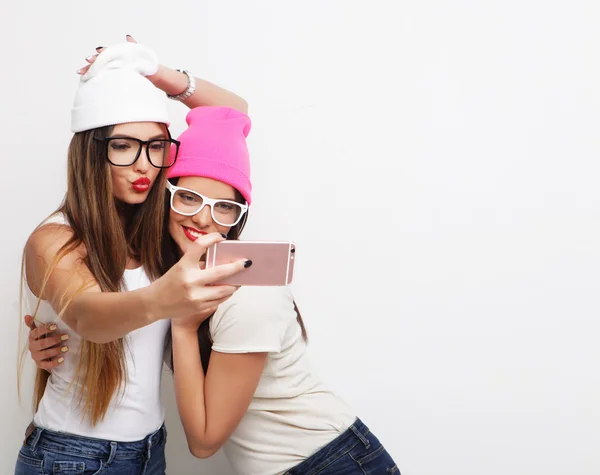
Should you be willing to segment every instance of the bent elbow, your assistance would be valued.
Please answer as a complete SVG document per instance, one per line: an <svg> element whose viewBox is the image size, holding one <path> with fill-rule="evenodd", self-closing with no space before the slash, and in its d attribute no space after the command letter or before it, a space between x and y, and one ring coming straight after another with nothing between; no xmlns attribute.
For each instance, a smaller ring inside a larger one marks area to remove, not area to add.
<svg viewBox="0 0 600 475"><path fill-rule="evenodd" d="M202 459L206 459L210 457L215 454L218 450L218 448L213 448L199 447L195 445L188 444L189 451L195 458Z"/></svg>
<svg viewBox="0 0 600 475"><path fill-rule="evenodd" d="M201 459L205 459L210 457L216 453L222 446L224 442L219 442L215 440L200 440L194 437L188 437L187 440L190 453L195 457Z"/></svg>

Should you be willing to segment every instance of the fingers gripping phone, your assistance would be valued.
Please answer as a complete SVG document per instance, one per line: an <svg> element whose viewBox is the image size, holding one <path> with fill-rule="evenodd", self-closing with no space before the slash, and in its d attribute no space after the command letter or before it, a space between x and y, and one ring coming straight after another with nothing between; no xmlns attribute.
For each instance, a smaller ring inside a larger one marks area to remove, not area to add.
<svg viewBox="0 0 600 475"><path fill-rule="evenodd" d="M252 260L252 266L239 273L217 282L217 284L226 284L240 286L284 286L292 283L296 248L295 243L288 241L241 241L233 240L219 242L208 248L206 255L206 269L244 259Z"/></svg>

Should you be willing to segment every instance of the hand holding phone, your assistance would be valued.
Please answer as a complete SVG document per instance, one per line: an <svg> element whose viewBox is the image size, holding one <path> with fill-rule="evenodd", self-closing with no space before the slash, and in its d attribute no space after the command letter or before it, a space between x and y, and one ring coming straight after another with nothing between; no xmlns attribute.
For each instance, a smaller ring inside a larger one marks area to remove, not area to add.
<svg viewBox="0 0 600 475"><path fill-rule="evenodd" d="M292 282L296 249L295 243L288 241L242 241L232 240L217 243L208 248L206 255L206 269L242 259L248 259L252 261L252 265L248 269L215 283L239 286L285 286Z"/></svg>

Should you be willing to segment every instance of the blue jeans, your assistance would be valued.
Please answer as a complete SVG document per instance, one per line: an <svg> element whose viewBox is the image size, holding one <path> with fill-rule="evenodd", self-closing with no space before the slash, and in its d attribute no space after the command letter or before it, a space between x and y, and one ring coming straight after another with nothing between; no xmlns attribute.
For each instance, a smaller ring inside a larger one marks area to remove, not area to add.
<svg viewBox="0 0 600 475"><path fill-rule="evenodd" d="M399 469L384 447L361 420L357 419L348 429L330 443L318 451L303 462L291 469L286 471L284 475L396 475L400 475Z"/></svg>
<svg viewBox="0 0 600 475"><path fill-rule="evenodd" d="M15 468L15 475L54 475L59 474L80 475L91 475L95 474L110 475L162 475L166 474L165 445L167 436L164 424L160 429L142 440L133 442L117 442L55 432L38 427L31 426L19 453Z"/></svg>

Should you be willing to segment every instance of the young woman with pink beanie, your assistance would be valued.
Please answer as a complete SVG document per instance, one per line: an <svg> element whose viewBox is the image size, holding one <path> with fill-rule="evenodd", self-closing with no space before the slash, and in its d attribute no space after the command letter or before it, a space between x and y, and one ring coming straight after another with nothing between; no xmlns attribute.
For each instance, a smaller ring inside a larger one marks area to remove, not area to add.
<svg viewBox="0 0 600 475"><path fill-rule="evenodd" d="M218 308L208 320L193 318L172 320L172 360L178 407L190 450L197 458L209 457L222 447L236 472L241 475L375 474L386 475L400 473L392 458L363 422L311 371L306 354L306 331L288 287L247 287L241 288ZM239 239L248 215L247 208L251 201L250 163L246 140L251 127L250 119L243 113L224 107L193 108L187 115L188 128L179 138L181 145L178 160L168 173L168 237L162 257L172 264L192 246L200 236L216 232L226 234L228 239Z"/></svg>
<svg viewBox="0 0 600 475"><path fill-rule="evenodd" d="M224 104L245 109L245 102L233 94L181 72L160 66L154 52L131 41L102 49L99 55L87 59L90 64L84 69L71 114L72 138L68 155L68 185L64 203L33 232L25 245L22 284L22 305L37 322L30 321L30 350L39 366L34 393L35 415L27 430L15 467L15 475L60 473L145 474L165 474L165 445L164 410L159 393L165 339L170 325L168 319L185 321L192 315L209 315L238 289L231 286L210 286L215 281L244 270L244 261L204 271L197 264L208 246L225 238L215 231L197 240L167 272L161 258L166 172L178 158L179 141L173 140L168 132L167 93L191 107Z"/></svg>

